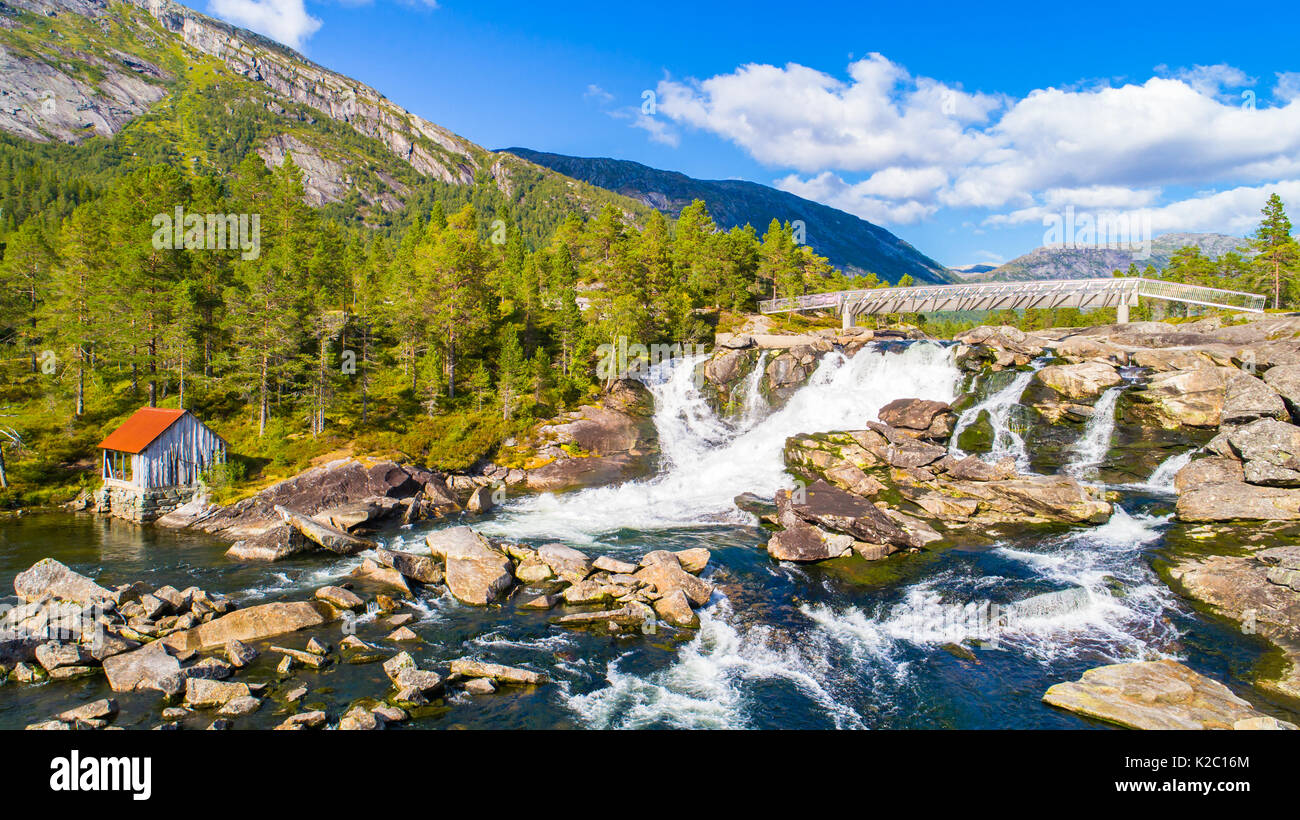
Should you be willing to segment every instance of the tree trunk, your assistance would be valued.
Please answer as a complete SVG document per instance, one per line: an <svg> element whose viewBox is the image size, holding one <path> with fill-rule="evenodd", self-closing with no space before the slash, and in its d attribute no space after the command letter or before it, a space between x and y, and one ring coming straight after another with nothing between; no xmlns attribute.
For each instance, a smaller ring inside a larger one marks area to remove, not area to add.
<svg viewBox="0 0 1300 820"><path fill-rule="evenodd" d="M78 345L78 375L76 391L76 402L75 415L79 417L84 414L85 406L84 402L85 382L85 361L86 357L84 345Z"/></svg>
<svg viewBox="0 0 1300 820"><path fill-rule="evenodd" d="M268 404L268 397L267 393L268 381L268 358L267 353L263 351L261 359L261 372L259 397L259 439L264 435L267 420Z"/></svg>

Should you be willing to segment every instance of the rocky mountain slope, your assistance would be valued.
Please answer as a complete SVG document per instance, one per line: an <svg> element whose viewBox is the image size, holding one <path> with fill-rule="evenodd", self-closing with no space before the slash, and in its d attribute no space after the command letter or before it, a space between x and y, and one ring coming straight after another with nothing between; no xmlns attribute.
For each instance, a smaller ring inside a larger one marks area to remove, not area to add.
<svg viewBox="0 0 1300 820"><path fill-rule="evenodd" d="M698 180L680 173L655 169L635 162L603 158L583 158L541 152L523 148L507 148L499 154L519 156L568 176L635 199L674 217L695 199L703 200L717 223L725 228L751 223L761 236L774 217L784 222L804 221L808 245L848 273L873 273L894 283L906 273L921 283L942 283L957 281L946 268L883 228L852 215L767 186L740 180Z"/></svg>
<svg viewBox="0 0 1300 820"><path fill-rule="evenodd" d="M1161 270L1167 266L1173 254L1183 247L1196 246L1208 257L1217 258L1231 251L1243 252L1247 244L1243 238L1211 233L1170 233L1152 239L1149 257L1142 258L1142 251L1099 248L1071 248L1041 247L991 270L983 271L972 270L962 276L967 281L1010 281L1099 278L1110 277L1115 270L1126 271L1132 263L1142 270L1149 264Z"/></svg>
<svg viewBox="0 0 1300 820"><path fill-rule="evenodd" d="M527 206L562 212L576 207L588 211L613 201L631 216L649 212L636 203L561 176L513 156L495 154L396 105L374 89L315 64L295 52L264 37L218 21L169 0L0 0L0 130L29 141L85 145L97 138L114 138L115 143L160 142L196 169L224 170L252 147L271 165L291 156L303 170L310 203L321 206L359 195L359 206L386 211L398 210L413 185L433 181L455 186L493 185L513 200L536 199Z"/></svg>

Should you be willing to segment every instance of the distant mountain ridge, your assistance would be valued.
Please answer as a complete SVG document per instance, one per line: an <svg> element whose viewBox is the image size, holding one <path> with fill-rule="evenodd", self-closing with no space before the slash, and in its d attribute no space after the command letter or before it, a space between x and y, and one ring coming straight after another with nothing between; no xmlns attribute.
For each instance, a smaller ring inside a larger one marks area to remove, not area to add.
<svg viewBox="0 0 1300 820"><path fill-rule="evenodd" d="M761 236L774 217L783 222L804 221L807 244L847 273L873 273L893 283L906 274L923 283L949 283L957 280L945 267L885 229L850 214L767 186L742 180L699 180L678 172L656 169L628 160L576 157L513 147L498 152L512 154L575 179L626 196L674 217L695 199L704 200L715 221L725 229L750 223Z"/></svg>
<svg viewBox="0 0 1300 820"><path fill-rule="evenodd" d="M1246 252L1248 240L1223 234L1209 233L1170 233L1154 238L1151 243L1149 256L1145 258L1142 250L1126 250L1102 248L1070 248L1040 247L989 271L979 272L972 270L963 274L964 281L1017 281L1098 278L1110 277L1115 270L1125 271L1134 263L1141 270L1150 265L1161 271L1167 266L1174 253L1184 247L1196 246L1208 257L1217 258L1231 251Z"/></svg>

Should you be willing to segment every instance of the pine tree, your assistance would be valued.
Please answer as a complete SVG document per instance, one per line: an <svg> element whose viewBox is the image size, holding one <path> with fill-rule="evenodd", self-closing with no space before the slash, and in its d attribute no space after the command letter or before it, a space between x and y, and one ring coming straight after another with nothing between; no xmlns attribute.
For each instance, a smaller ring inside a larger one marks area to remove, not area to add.
<svg viewBox="0 0 1300 820"><path fill-rule="evenodd" d="M1284 292L1289 296L1293 286L1300 254L1300 249L1291 234L1292 226L1280 197L1277 193L1272 193L1262 211L1263 218L1252 239L1252 247L1256 251L1255 266L1260 275L1258 279L1269 283L1273 292L1274 309L1280 309Z"/></svg>
<svg viewBox="0 0 1300 820"><path fill-rule="evenodd" d="M0 321L15 326L18 345L27 348L31 372L36 373L40 335L38 331L38 314L56 257L37 218L32 218L23 222L17 231L9 236L0 266Z"/></svg>
<svg viewBox="0 0 1300 820"><path fill-rule="evenodd" d="M105 316L104 281L111 266L108 233L96 203L80 206L65 222L61 239L61 259L55 267L51 285L51 297L45 313L49 336L72 350L76 369L74 415L83 416L86 405L86 382L93 363L92 353L102 337L105 321L112 321L112 316Z"/></svg>

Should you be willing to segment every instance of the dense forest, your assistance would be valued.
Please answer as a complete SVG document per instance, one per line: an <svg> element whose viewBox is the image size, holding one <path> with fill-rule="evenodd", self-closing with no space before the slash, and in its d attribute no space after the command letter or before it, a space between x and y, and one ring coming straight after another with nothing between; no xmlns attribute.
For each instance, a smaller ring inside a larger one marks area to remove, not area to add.
<svg viewBox="0 0 1300 820"><path fill-rule="evenodd" d="M798 241L791 225L773 221L761 237L751 226L720 231L700 201L671 220L654 211L630 212L611 201L589 210L515 212L496 186L425 184L398 213L384 214L357 201L312 209L305 204L302 175L291 159L273 169L253 150L234 161L238 138L221 151L232 167L225 173L195 173L165 154L123 157L112 140L88 149L0 141L0 353L5 381L0 410L10 486L1 497L9 505L62 498L94 481L96 442L126 415L143 405L191 408L231 443L234 457L208 480L219 493L234 495L299 470L316 457L346 452L392 455L443 469L465 469L526 425L597 396L596 349L624 338L641 344L707 342L728 318L755 309L758 299L885 284L874 276L848 278ZM1167 269L1126 272L1198 284L1269 291L1283 307L1295 302L1297 253L1280 199L1272 198L1253 242L1253 254L1209 259L1189 247ZM1107 321L1109 316L1066 309L999 316L901 317L943 336L980 322L1007 322L1029 327ZM1151 318L1146 304L1133 318Z"/></svg>
<svg viewBox="0 0 1300 820"><path fill-rule="evenodd" d="M346 220L347 210L306 206L301 174L291 160L271 170L252 152L228 176L187 174L169 164L143 165L95 186L93 173L72 181L26 152L9 151L3 161L4 253L0 266L4 364L3 425L9 429L10 480L28 494L67 486L71 467L89 467L99 436L140 405L191 408L229 440L236 458L211 480L219 487L279 476L340 447L395 454L445 469L464 469L520 426L596 395L595 349L620 337L647 344L711 340L720 311L752 311L758 298L880 282L846 279L795 239L793 228L773 221L761 239L750 226L720 232L700 202L672 222L659 213L629 214L609 204L593 215L569 213L539 242L504 203L433 195L417 200L387 226Z"/></svg>

